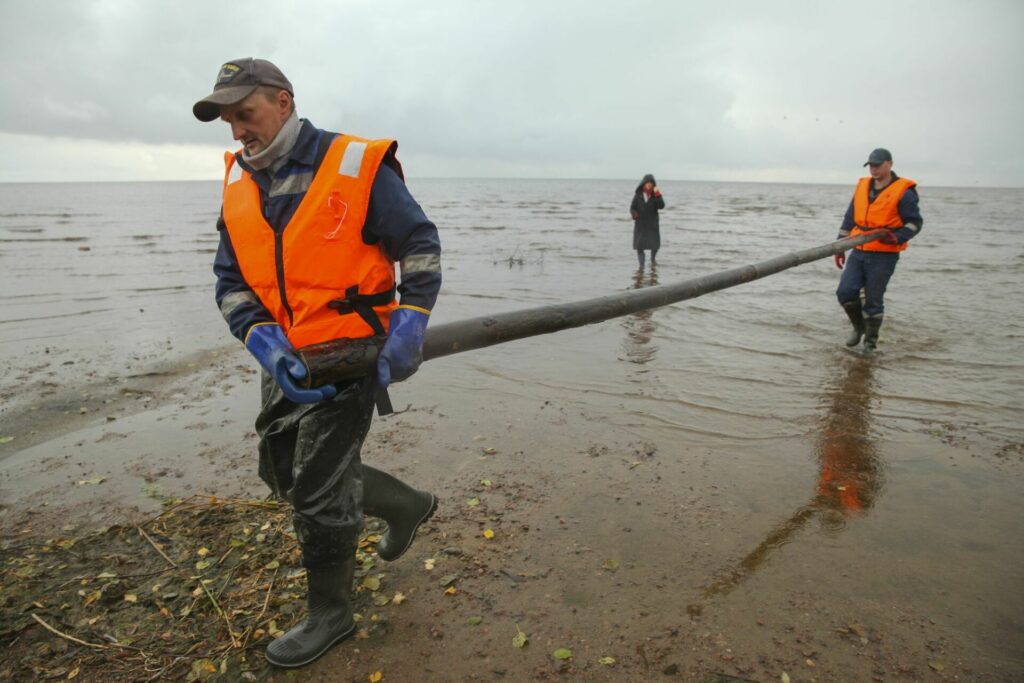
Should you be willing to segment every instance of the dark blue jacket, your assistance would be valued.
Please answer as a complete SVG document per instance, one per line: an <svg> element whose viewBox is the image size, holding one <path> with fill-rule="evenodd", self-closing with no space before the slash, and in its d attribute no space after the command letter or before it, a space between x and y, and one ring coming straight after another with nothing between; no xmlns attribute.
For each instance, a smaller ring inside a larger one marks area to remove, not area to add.
<svg viewBox="0 0 1024 683"><path fill-rule="evenodd" d="M390 153L379 168L373 183L362 237L366 244L382 244L387 254L397 263L412 256L436 255L438 264L441 247L437 229L411 195L396 169L398 163ZM284 165L271 178L269 170L256 171L246 164L239 153L235 161L252 175L260 190L260 200L265 219L276 232L284 230L301 202L317 169L322 136L327 135L326 145L338 135L314 127L308 120L303 119L298 138ZM222 214L217 223L220 241L213 268L217 278L215 296L218 305L234 336L243 341L251 326L260 322L274 322L272 315L259 301L242 276ZM403 273L398 288L401 303L432 310L441 285L441 274L438 266L434 269L415 268Z"/></svg>
<svg viewBox="0 0 1024 683"><path fill-rule="evenodd" d="M898 211L904 226L893 231L898 243L905 243L918 234L923 227L923 220L919 207L919 197L915 187L911 187L906 190L900 199L898 205ZM840 228L839 238L846 238L855 225L854 217L854 202L852 198ZM869 186L869 203L873 202L880 192L874 188L873 182ZM892 179L894 181L899 177L893 172Z"/></svg>

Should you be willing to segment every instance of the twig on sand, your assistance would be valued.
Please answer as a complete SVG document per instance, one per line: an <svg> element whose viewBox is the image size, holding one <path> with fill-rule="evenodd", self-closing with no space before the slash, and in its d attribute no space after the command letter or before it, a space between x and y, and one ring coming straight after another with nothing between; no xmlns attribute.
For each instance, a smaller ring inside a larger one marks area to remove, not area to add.
<svg viewBox="0 0 1024 683"><path fill-rule="evenodd" d="M136 526L136 528L145 540L147 540L158 553L170 564L177 569L178 565L166 555L163 551L141 527Z"/></svg>
<svg viewBox="0 0 1024 683"><path fill-rule="evenodd" d="M49 631L60 637L75 643L89 647L99 649L109 649L110 646L102 644L90 643L79 639L64 633L51 626L44 620L36 614L32 612L31 616L42 626Z"/></svg>
<svg viewBox="0 0 1024 683"><path fill-rule="evenodd" d="M218 614L219 614L223 617L228 629L228 633L234 647L239 649L240 645L235 637L231 623L226 613L221 608L219 604L202 579L198 582L210 600Z"/></svg>

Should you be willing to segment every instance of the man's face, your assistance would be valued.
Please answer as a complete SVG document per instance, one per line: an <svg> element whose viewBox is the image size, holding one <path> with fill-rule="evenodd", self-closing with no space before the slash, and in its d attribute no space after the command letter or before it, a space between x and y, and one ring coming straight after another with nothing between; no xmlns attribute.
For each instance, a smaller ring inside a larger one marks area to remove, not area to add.
<svg viewBox="0 0 1024 683"><path fill-rule="evenodd" d="M268 100L265 94L259 91L254 92L241 102L234 105L222 107L220 118L231 126L233 138L243 144L246 154L251 157L266 149L276 136L290 116L291 96L285 91L281 89L273 100Z"/></svg>
<svg viewBox="0 0 1024 683"><path fill-rule="evenodd" d="M890 176L892 165L892 161L886 161L879 164L869 164L870 175L875 180L884 180Z"/></svg>

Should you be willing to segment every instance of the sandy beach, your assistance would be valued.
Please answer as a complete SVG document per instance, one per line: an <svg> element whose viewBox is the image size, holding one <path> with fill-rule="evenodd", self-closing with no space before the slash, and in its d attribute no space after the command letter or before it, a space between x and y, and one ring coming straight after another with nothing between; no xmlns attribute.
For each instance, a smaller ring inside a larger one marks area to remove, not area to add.
<svg viewBox="0 0 1024 683"><path fill-rule="evenodd" d="M406 556L380 568L385 591L407 599L369 609L387 617L389 629L343 644L292 678L255 666L260 680L365 681L379 671L385 681L540 680L849 681L1024 680L1024 544L1020 530L1024 448L1019 431L1021 366L1002 351L1018 343L1021 325L1011 320L991 339L947 326L927 309L939 306L959 320L1011 311L998 294L967 308L954 303L966 294L937 288L923 304L930 276L922 264L964 268L971 255L950 256L924 234L916 266L913 251L894 280L893 323L883 334L884 353L870 361L841 348L842 321L829 292L836 276L823 264L669 309L433 361L391 393L397 414L375 420L363 460L439 494L440 508ZM154 343L122 368L68 342L51 362L38 344L16 355L13 333L4 338L12 366L4 376L0 463L0 530L5 563L30 539L74 538L103 526L134 523L160 512L162 501L196 495L260 499L267 493L256 475L257 364L218 328L215 310L197 307L194 324L217 343ZM738 230L683 233L699 249L667 251L657 273L634 274L628 249L612 252L604 236L585 249L563 248L587 211L522 200L511 215L469 215L464 205L447 206L440 190L423 202L451 228L442 321L666 282L784 252L771 242L745 247ZM685 225L764 219L756 191L730 189L717 196L699 192L674 219ZM529 215L560 230L494 238ZM824 218L783 216L812 238ZM33 625L4 640L54 638ZM90 638L90 628L66 622L65 631ZM591 217L608 209L602 200L587 201ZM1018 275L994 268L987 284ZM825 190L823 205L847 192ZM523 648L512 643L520 631L529 637ZM666 194L689 191L666 182ZM99 680L83 668L78 680ZM524 264L502 261L518 252ZM60 617L57 605L39 613Z"/></svg>

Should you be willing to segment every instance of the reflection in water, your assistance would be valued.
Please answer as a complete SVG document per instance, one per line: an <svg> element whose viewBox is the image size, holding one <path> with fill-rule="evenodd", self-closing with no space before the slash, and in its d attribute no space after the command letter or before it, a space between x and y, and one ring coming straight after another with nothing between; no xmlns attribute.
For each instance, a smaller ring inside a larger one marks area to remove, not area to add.
<svg viewBox="0 0 1024 683"><path fill-rule="evenodd" d="M649 362L655 358L658 347L650 342L658 325L652 320L654 309L648 309L628 316L623 319L622 324L626 331L626 337L623 342L623 346L627 360L632 363L643 365ZM632 289L640 289L645 287L656 286L658 282L656 265L652 264L649 271L638 269L634 275Z"/></svg>
<svg viewBox="0 0 1024 683"><path fill-rule="evenodd" d="M724 572L701 592L702 601L728 594L756 571L768 558L773 551L783 546L814 517L818 517L826 531L837 532L845 528L847 516L865 513L871 508L882 485L881 467L871 435L870 404L873 396L872 363L869 358L844 358L846 374L824 396L826 407L815 449L819 465L819 473L816 495L810 502L774 528L762 542L738 563ZM704 607L700 602L687 607L690 614L699 615Z"/></svg>

